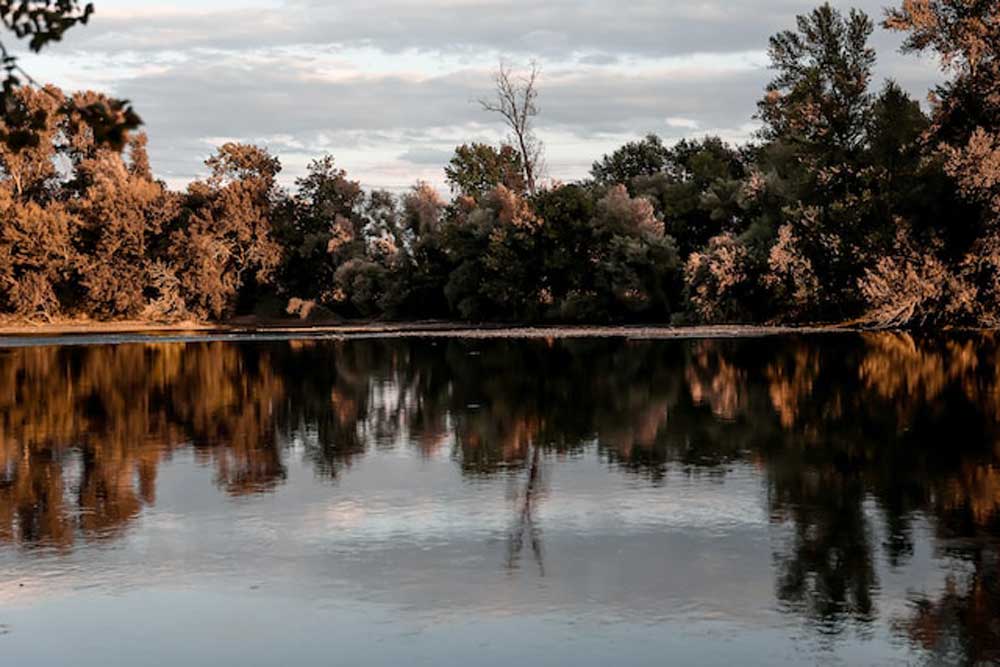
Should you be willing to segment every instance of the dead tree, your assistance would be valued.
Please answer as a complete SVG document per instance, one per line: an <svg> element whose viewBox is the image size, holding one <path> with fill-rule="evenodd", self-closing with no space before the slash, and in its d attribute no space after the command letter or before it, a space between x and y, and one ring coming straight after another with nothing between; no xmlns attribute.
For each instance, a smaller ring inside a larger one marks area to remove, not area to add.
<svg viewBox="0 0 1000 667"><path fill-rule="evenodd" d="M536 86L540 70L537 62L532 60L527 74L517 75L508 64L501 62L495 74L496 96L491 99L483 98L478 101L484 110L501 115L512 134L511 140L521 154L525 183L530 194L536 194L536 182L541 163L542 145L534 133L533 118L538 114L537 101L538 92Z"/></svg>

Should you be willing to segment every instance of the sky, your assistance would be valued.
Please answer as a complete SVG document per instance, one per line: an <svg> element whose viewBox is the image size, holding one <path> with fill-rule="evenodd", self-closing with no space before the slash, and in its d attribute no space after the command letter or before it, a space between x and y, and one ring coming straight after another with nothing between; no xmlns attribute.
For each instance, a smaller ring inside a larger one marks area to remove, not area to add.
<svg viewBox="0 0 1000 667"><path fill-rule="evenodd" d="M819 0L563 0L182 0L155 3L142 0L95 0L96 13L88 26L75 28L41 55L25 55L21 65L35 77L70 90L92 88L130 99L146 123L154 172L177 188L206 173L203 161L222 143L233 140L258 143L282 159L284 183L291 185L313 159L330 153L362 185L402 191L420 179L442 188L444 167L456 145L470 141L499 142L506 136L502 125L475 102L491 92L492 72L502 60L518 66L535 59L540 64L538 133L546 148L546 176L563 182L584 177L593 161L627 141L655 132L668 140L716 134L735 142L748 140L755 130L754 109L770 76L766 48L769 35L794 26L795 16L810 11ZM878 28L872 42L880 54L875 84L890 76L922 100L939 77L935 60L897 53L901 38ZM878 18L890 0L833 1L840 8L857 7Z"/></svg>

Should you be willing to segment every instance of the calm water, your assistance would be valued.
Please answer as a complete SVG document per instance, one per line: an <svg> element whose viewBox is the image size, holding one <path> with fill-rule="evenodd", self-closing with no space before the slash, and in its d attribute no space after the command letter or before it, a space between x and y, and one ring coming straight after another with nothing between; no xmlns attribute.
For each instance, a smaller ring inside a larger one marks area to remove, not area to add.
<svg viewBox="0 0 1000 667"><path fill-rule="evenodd" d="M0 665L555 665L994 664L1000 653L1000 338L870 335L746 340L459 340L251 341L0 348Z"/></svg>

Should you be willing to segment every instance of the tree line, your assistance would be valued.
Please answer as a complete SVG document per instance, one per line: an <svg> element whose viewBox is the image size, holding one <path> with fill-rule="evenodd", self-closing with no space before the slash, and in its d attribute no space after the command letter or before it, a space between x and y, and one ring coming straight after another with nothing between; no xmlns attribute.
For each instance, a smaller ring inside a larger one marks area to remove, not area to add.
<svg viewBox="0 0 1000 667"><path fill-rule="evenodd" d="M92 91L70 95L52 87L10 87L0 121L0 136L33 136L33 141L0 142L0 312L33 319L86 315L93 318L224 319L239 313L273 311L309 318L325 315L372 318L448 318L479 321L857 322L875 326L997 326L1000 314L1000 5L988 0L907 0L884 16L883 27L906 34L905 51L934 53L947 79L932 92L928 113L895 82L874 83L873 20L860 10L841 12L826 4L798 18L796 27L771 37L769 52L774 75L758 105L759 134L747 145L733 146L714 136L667 145L655 134L629 143L594 163L588 179L563 185L540 180L541 148L531 126L537 111L536 66L523 78L504 65L497 74L496 100L482 100L483 109L499 113L511 130L510 141L499 146L473 143L458 147L445 171L450 201L422 182L400 197L382 190L366 191L329 157L314 161L292 192L279 186L280 161L261 147L231 142L207 159L208 176L175 193L153 177L142 133L130 133L124 142L106 141L86 110L114 107L115 101Z"/></svg>

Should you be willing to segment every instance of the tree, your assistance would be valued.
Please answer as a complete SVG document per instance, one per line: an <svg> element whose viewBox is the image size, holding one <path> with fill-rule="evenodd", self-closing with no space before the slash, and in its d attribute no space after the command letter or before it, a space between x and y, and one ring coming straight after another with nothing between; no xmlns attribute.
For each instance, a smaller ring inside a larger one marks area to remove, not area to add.
<svg viewBox="0 0 1000 667"><path fill-rule="evenodd" d="M593 277L592 258L595 253L592 241L595 229L592 223L594 218L599 189L578 184L570 184L541 191L534 199L536 212L547 222L541 230L544 262L541 273L551 294L557 312L569 295L587 286Z"/></svg>
<svg viewBox="0 0 1000 667"><path fill-rule="evenodd" d="M137 134L130 141L128 163L118 151L103 147L77 165L75 181L78 191L68 204L78 219L79 234L76 240L76 270L83 293L83 306L87 313L103 318L136 317L142 314L155 317L171 316L170 312L148 311L150 292L155 292L155 252L162 229L178 214L177 197L166 191L162 183L154 181L148 169L148 157L145 151L145 135Z"/></svg>
<svg viewBox="0 0 1000 667"><path fill-rule="evenodd" d="M162 223L172 216L171 200L162 185L153 181L145 151L145 136L133 136L129 153L132 164L126 164L120 152L98 141L93 127L83 122L77 112L57 113L58 108L80 108L107 99L90 91L74 94L68 103L61 90L51 86L41 89L20 86L10 94L7 102L19 111L0 118L0 126L11 133L25 129L15 124L18 117L37 119L30 127L38 142L17 148L0 141L0 172L6 203L0 225L1 245L6 246L0 268L8 288L6 308L25 316L85 313L104 318L137 315L146 308L154 241Z"/></svg>
<svg viewBox="0 0 1000 667"><path fill-rule="evenodd" d="M75 221L62 204L54 203L44 206L32 201L27 201L14 197L9 187L5 184L0 189L0 309L29 318L40 317L50 319L59 314L62 309L59 294L69 281L74 263L75 255L72 241L75 233Z"/></svg>
<svg viewBox="0 0 1000 667"><path fill-rule="evenodd" d="M658 135L650 133L640 140L627 143L610 154L603 156L601 160L593 163L590 174L596 183L607 186L619 184L629 185L635 178L642 176L652 176L671 171L673 152L663 144L661 139Z"/></svg>
<svg viewBox="0 0 1000 667"><path fill-rule="evenodd" d="M889 29L908 33L902 49L911 52L935 51L940 58L942 66L952 78L934 91L931 124L925 136L966 202L978 209L978 213L966 209L962 217L973 220L971 235L974 239L961 263L961 272L975 294L980 310L978 317L981 324L1000 323L1000 46L1000 4L986 0L904 0L901 6L888 11L884 25Z"/></svg>
<svg viewBox="0 0 1000 667"><path fill-rule="evenodd" d="M700 320L708 322L730 322L746 317L746 301L744 297L752 277L748 270L749 256L746 246L730 233L711 238L704 252L692 252L685 263L684 273L687 296L695 313Z"/></svg>
<svg viewBox="0 0 1000 667"><path fill-rule="evenodd" d="M64 104L64 95L56 88L51 86L44 89L21 87L9 93L5 101L9 113L0 116L0 134L8 136L24 133L34 134L36 141L20 146L13 146L8 142L0 142L0 172L9 182L14 197L24 200L31 199L43 201L51 195L49 191L57 174L54 160L57 152L56 143L57 135L65 128L56 112Z"/></svg>
<svg viewBox="0 0 1000 667"><path fill-rule="evenodd" d="M189 187L180 217L170 237L169 260L191 312L201 318L219 318L234 313L241 293L271 282L273 273L281 261L281 248L273 238L271 221L276 191L276 177L281 168L278 159L269 155L265 150L251 145L226 143L206 163L211 173L207 180L193 183Z"/></svg>
<svg viewBox="0 0 1000 667"><path fill-rule="evenodd" d="M846 17L826 3L808 14L797 16L797 31L784 31L770 38L769 57L777 75L767 86L767 95L759 104L759 116L764 123L763 135L766 139L790 142L800 147L815 168L832 167L851 162L864 143L864 132L871 101L868 91L876 54L867 44L875 26L864 12L852 9Z"/></svg>
<svg viewBox="0 0 1000 667"><path fill-rule="evenodd" d="M7 103L18 112L0 117L0 132L11 134L29 130L35 132L39 139L38 143L18 149L5 142L0 142L0 281L0 308L27 317L52 318L63 309L58 295L69 282L75 258L73 242L76 232L75 220L61 203L55 202L58 185L56 140L63 128L53 111L61 104L62 93L56 89L17 88L8 96Z"/></svg>
<svg viewBox="0 0 1000 667"><path fill-rule="evenodd" d="M935 90L929 139L940 147L949 174L954 178L967 198L983 205L986 216L985 227L993 228L1000 220L1000 85L1000 5L984 0L904 0L901 7L888 11L885 26L889 29L908 33L902 49L912 52L935 51L940 57L943 69L953 77Z"/></svg>
<svg viewBox="0 0 1000 667"><path fill-rule="evenodd" d="M544 223L523 196L500 185L470 209L457 215L444 230L446 250L454 267L450 272L444 291L451 310L464 319L536 319L542 306L543 281L539 279L539 231Z"/></svg>
<svg viewBox="0 0 1000 667"><path fill-rule="evenodd" d="M776 74L759 106L759 116L764 123L761 135L773 145L762 156L775 156L784 163L763 167L783 174L783 203L776 221L781 230L770 256L771 271L767 281L775 290L774 297L798 317L837 319L852 315L859 307L858 283L870 258L874 233L881 233L885 242L891 239L891 219L880 219L873 172L864 162L873 99L868 89L876 56L867 43L874 26L868 15L855 9L845 16L826 3L809 14L797 17L797 31L783 31L771 39L769 52Z"/></svg>
<svg viewBox="0 0 1000 667"><path fill-rule="evenodd" d="M711 238L721 233L735 231L743 212L740 197L746 171L743 155L718 137L707 136L698 140L682 140L665 151L665 159L660 171L649 175L637 175L626 183L632 195L648 197L666 224L667 233L675 239L683 256L702 248Z"/></svg>
<svg viewBox="0 0 1000 667"><path fill-rule="evenodd" d="M392 316L429 317L448 317L448 304L443 291L451 268L451 263L446 253L443 230L446 224L448 206L435 189L426 183L419 182L402 197L400 226L405 240L391 276L383 303L386 313Z"/></svg>
<svg viewBox="0 0 1000 667"><path fill-rule="evenodd" d="M7 30L14 33L17 39L29 38L29 48L36 53L50 42L61 40L63 33L78 24L86 24L95 11L92 2L82 6L77 0L0 0L0 19ZM0 42L0 51L3 57L3 67L8 73L3 85L4 93L8 94L21 83L18 74L25 75L18 64L16 57L12 55L4 45Z"/></svg>
<svg viewBox="0 0 1000 667"><path fill-rule="evenodd" d="M519 152L525 183L530 194L535 195L542 158L542 145L535 134L533 119L538 113L537 101L538 91L536 87L540 69L536 61L531 61L528 73L518 76L508 65L501 63L495 74L495 99L481 99L480 104L485 111L500 114L511 133L511 140Z"/></svg>
<svg viewBox="0 0 1000 667"><path fill-rule="evenodd" d="M306 175L296 180L297 192L281 204L276 222L275 237L283 248L282 264L279 272L282 289L289 297L317 301L327 305L334 303L333 295L334 275L338 264L359 253L360 245L347 246L358 238L361 230L360 211L364 195L359 183L348 178L346 171L337 167L333 156L326 156L310 163Z"/></svg>
<svg viewBox="0 0 1000 667"><path fill-rule="evenodd" d="M624 185L617 185L607 189L576 184L557 187L539 194L535 199L538 213L546 220L540 229L540 271L535 270L551 302L546 316L559 319L593 322L643 318L662 318L671 314L677 295L679 257L674 240L666 233L664 224L647 198L630 196Z"/></svg>
<svg viewBox="0 0 1000 667"><path fill-rule="evenodd" d="M667 317L671 311L671 289L679 263L678 253L673 238L666 234L664 222L656 216L654 207L647 199L630 197L625 187L618 184L597 201L593 222L595 239L587 254L593 274L593 294L588 297L600 306L597 315L600 319L615 319L619 317Z"/></svg>
<svg viewBox="0 0 1000 667"><path fill-rule="evenodd" d="M887 29L906 33L903 52L936 52L940 58L942 67L952 78L936 88L933 98L934 105L932 131L934 138L956 149L967 143L980 127L986 132L995 132L1000 122L1000 30L1000 6L989 0L903 0L901 6L888 10L884 24Z"/></svg>
<svg viewBox="0 0 1000 667"><path fill-rule="evenodd" d="M456 148L455 153L445 168L446 181L455 195L471 197L478 200L501 184L513 192L522 192L526 190L523 162L519 151L506 143L498 149L487 144L473 143L462 145Z"/></svg>

